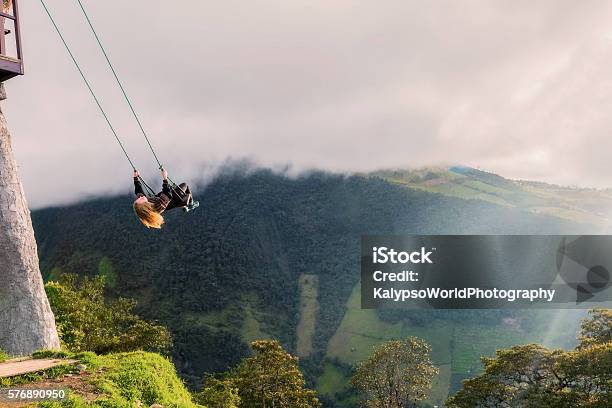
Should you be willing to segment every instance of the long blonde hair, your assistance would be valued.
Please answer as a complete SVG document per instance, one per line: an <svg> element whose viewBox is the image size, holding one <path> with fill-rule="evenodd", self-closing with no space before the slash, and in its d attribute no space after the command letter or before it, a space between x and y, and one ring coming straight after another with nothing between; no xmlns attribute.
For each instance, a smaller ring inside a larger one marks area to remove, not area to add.
<svg viewBox="0 0 612 408"><path fill-rule="evenodd" d="M148 201L144 203L138 203L134 202L134 210L136 214L142 223L148 228L153 228L160 229L164 222L164 218L159 212L155 211L153 204Z"/></svg>

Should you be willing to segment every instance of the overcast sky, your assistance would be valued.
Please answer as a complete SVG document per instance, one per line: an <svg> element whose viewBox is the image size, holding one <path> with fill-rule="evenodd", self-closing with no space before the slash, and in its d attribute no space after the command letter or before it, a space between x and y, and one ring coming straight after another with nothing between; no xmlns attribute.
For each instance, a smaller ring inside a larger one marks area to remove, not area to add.
<svg viewBox="0 0 612 408"><path fill-rule="evenodd" d="M83 0L131 97L166 166L177 179L195 180L229 158L248 158L261 165L279 167L290 165L294 171L318 168L344 172L450 163L477 166L510 177L589 186L612 187L612 2L606 1L305 1L219 1L185 0L181 2L132 0L121 3ZM35 208L129 188L131 170L87 92L38 1L21 1L22 32L27 75L7 82L8 100L3 104L29 202ZM74 0L46 0L140 169L150 177L157 170Z"/></svg>

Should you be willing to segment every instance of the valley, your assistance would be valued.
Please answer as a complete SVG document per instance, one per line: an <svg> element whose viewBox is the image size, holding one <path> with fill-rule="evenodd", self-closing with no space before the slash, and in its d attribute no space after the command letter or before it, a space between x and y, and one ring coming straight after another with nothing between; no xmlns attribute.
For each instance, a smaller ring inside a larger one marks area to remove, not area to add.
<svg viewBox="0 0 612 408"><path fill-rule="evenodd" d="M72 204L32 212L44 277L48 280L66 272L88 276L101 275L108 277L108 297L126 296L138 300L137 313L168 326L174 337L173 359L179 372L191 388L199 388L204 374L226 370L249 353L248 342L263 338L277 338L287 350L299 355L308 383L317 388L326 407L354 407L355 397L347 387L352 365L368 356L374 346L386 340L412 335L425 339L433 347L433 359L440 370L429 403L438 405L466 379L480 370L480 355L491 355L497 348L533 341L560 347L572 347L581 312L461 311L429 310L413 311L361 310L359 296L359 242L362 234L572 234L601 232L606 205L612 205L607 192L585 191L593 207L582 205L575 190L520 183L482 172L423 171L346 176L315 172L291 179L262 168L245 173L230 170L196 190L202 206L194 213L168 215L168 222L161 231L144 230L132 214L129 194ZM554 190L548 202L542 205L547 190Z"/></svg>

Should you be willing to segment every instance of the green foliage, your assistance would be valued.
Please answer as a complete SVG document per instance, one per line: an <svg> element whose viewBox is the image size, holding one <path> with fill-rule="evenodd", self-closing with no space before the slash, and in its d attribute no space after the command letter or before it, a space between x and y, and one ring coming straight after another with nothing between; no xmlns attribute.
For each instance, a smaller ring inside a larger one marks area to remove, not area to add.
<svg viewBox="0 0 612 408"><path fill-rule="evenodd" d="M598 344L604 344L612 342L612 310L608 309L594 309L589 312L591 318L583 320L579 336L580 346L583 347L587 347Z"/></svg>
<svg viewBox="0 0 612 408"><path fill-rule="evenodd" d="M558 407L562 408L581 407L605 407L612 406L612 342L607 334L612 328L612 321L609 310L591 310L591 316L583 322L581 333L581 343L573 351L550 350L542 346L534 344L515 346L506 350L498 350L495 358L483 358L484 368L483 374L465 381L462 389L447 401L447 405L454 408L516 406L529 408L544 407Z"/></svg>
<svg viewBox="0 0 612 408"><path fill-rule="evenodd" d="M121 353L98 357L98 365L103 368L103 372L94 382L98 389L106 395L107 400L112 401L117 407L132 406L136 400L148 405L156 403L166 407L194 407L191 396L177 376L174 365L168 359L157 354L138 351L129 353Z"/></svg>
<svg viewBox="0 0 612 408"><path fill-rule="evenodd" d="M54 401L42 402L37 405L38 408L87 408L92 407L92 404L88 404L83 398L77 395L72 394L68 394L67 400L59 401Z"/></svg>
<svg viewBox="0 0 612 408"><path fill-rule="evenodd" d="M0 362L3 362L9 359L9 355L4 351L1 348L0 351Z"/></svg>
<svg viewBox="0 0 612 408"><path fill-rule="evenodd" d="M238 389L234 387L230 380L224 379L225 380L218 379L212 376L206 376L204 382L204 386L202 390L194 395L195 401L209 408L240 408L240 399Z"/></svg>
<svg viewBox="0 0 612 408"><path fill-rule="evenodd" d="M34 359L57 358L62 359L66 358L70 358L76 354L68 351L62 350L42 350L36 351L31 355Z"/></svg>
<svg viewBox="0 0 612 408"><path fill-rule="evenodd" d="M93 401L87 401L76 392L69 393L70 397L67 401L43 403L40 407L49 408L129 408L140 406L147 407L153 404L159 404L164 407L185 408L204 408L193 402L190 394L176 374L173 364L166 358L157 354L138 351L139 352L122 353L99 356L89 353L80 354L80 361L87 366L91 376L87 380L94 385L99 396Z"/></svg>
<svg viewBox="0 0 612 408"><path fill-rule="evenodd" d="M115 288L117 284L117 275L112 265L110 258L106 257L102 257L99 263L98 268L98 275L104 278L105 285L109 288Z"/></svg>
<svg viewBox="0 0 612 408"><path fill-rule="evenodd" d="M305 383L303 375L299 370L297 358L286 352L276 340L260 340L250 343L255 355L245 359L227 375L227 382L237 389L240 397L239 408L264 408L268 407L289 408L315 408L320 406L319 402L314 391L305 388Z"/></svg>
<svg viewBox="0 0 612 408"><path fill-rule="evenodd" d="M45 288L56 319L56 325L63 343L70 351L91 351L101 354L124 351L145 350L160 352L166 352L171 344L170 334L163 326L142 320L133 312L136 302L125 298L119 298L113 301L106 301L104 297L104 281L103 277L77 279L77 275L63 275L58 282L53 281L46 284Z"/></svg>
<svg viewBox="0 0 612 408"><path fill-rule="evenodd" d="M432 386L432 382L438 371L430 359L431 347L422 340L415 337L409 337L404 340L389 341L377 347L369 359L359 365L351 380L351 384L363 394L367 406L373 408L398 408L409 407L426 398Z"/></svg>

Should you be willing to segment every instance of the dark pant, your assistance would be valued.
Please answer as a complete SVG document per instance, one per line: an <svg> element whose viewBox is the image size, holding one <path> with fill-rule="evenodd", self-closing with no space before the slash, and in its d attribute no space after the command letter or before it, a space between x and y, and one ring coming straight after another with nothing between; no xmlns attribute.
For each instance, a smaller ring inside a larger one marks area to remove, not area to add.
<svg viewBox="0 0 612 408"><path fill-rule="evenodd" d="M173 208L184 207L191 203L192 199L192 195L190 191L189 187L186 183L182 183L176 187L172 187L172 195L171 200L166 210L172 209Z"/></svg>

